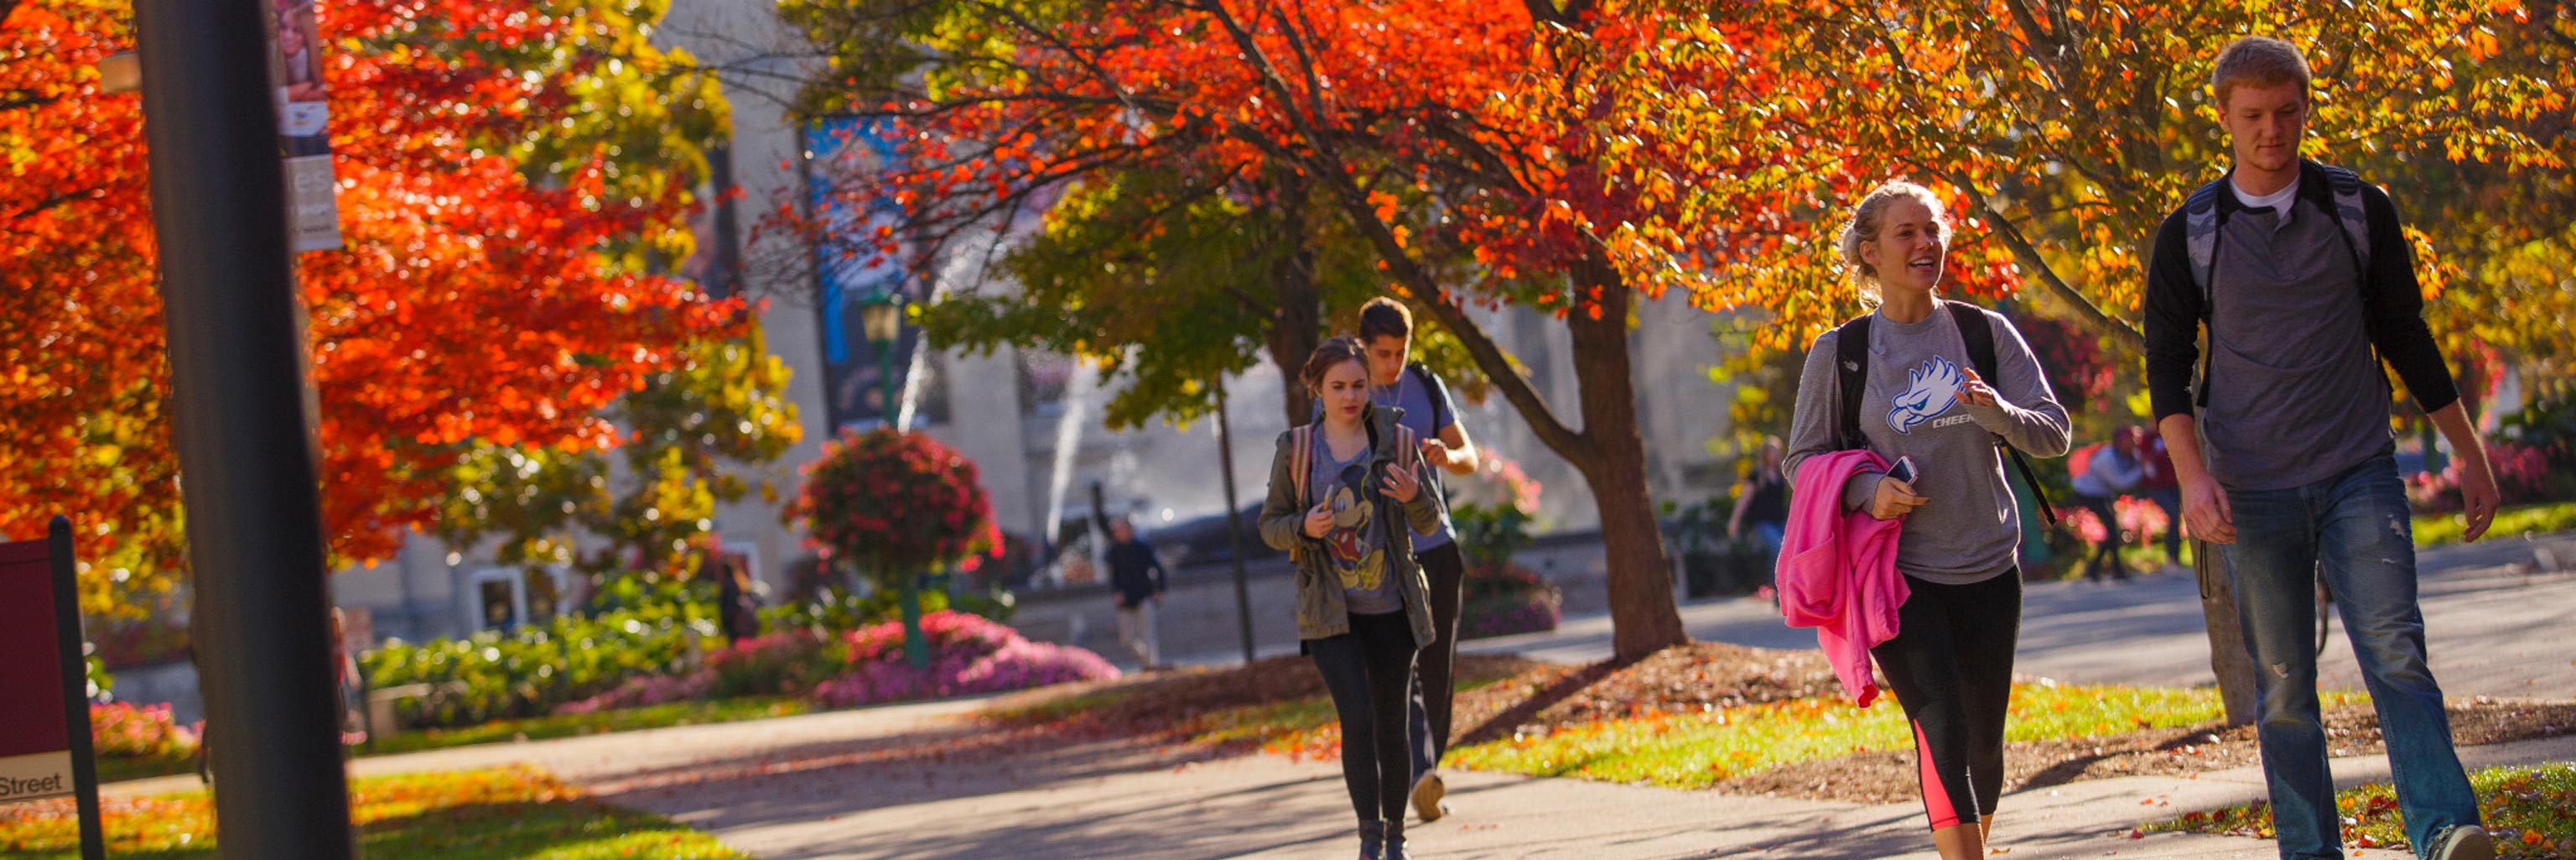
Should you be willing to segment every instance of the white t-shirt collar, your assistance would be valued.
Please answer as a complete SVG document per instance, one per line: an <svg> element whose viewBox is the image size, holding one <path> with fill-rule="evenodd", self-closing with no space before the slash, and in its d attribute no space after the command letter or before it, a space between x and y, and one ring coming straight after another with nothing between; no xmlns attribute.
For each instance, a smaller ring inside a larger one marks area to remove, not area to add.
<svg viewBox="0 0 2576 860"><path fill-rule="evenodd" d="M2276 192L2258 197L2250 194L2231 177L2228 184L2231 191L2243 206L2250 208L2267 208L2278 214L2286 215L2300 188L2299 178L2294 177L2292 181Z"/></svg>

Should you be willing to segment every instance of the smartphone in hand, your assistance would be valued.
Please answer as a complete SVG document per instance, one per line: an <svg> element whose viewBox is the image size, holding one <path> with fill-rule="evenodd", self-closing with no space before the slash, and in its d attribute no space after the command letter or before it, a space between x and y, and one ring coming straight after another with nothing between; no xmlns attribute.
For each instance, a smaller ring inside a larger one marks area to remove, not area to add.
<svg viewBox="0 0 2576 860"><path fill-rule="evenodd" d="M1911 485L1917 478L1917 471L1915 463L1910 456L1900 456L1888 472L1888 476L1897 480Z"/></svg>

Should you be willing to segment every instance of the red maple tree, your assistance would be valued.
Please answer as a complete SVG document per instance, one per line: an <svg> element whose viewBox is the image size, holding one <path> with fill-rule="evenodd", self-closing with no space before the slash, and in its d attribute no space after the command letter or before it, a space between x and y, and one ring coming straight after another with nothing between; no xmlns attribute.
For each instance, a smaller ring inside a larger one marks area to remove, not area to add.
<svg viewBox="0 0 2576 860"><path fill-rule="evenodd" d="M702 163L691 149L634 146L632 124L669 120L675 110L721 115L711 82L682 76L643 40L622 6L577 1L520 5L362 0L328 5L322 17L344 249L300 256L319 409L324 515L336 562L382 559L438 509L446 469L471 440L573 449L617 444L601 408L673 365L679 343L722 336L743 323L736 304L706 300L688 282L646 273L645 259L686 252L684 220ZM17 8L0 34L0 145L13 169L0 177L0 269L13 273L0 312L0 535L32 535L55 513L73 516L84 544L84 609L113 612L123 596L166 588L181 572L180 508L164 404L167 380L138 97L99 90L97 60L132 43L123 3L41 0Z"/></svg>

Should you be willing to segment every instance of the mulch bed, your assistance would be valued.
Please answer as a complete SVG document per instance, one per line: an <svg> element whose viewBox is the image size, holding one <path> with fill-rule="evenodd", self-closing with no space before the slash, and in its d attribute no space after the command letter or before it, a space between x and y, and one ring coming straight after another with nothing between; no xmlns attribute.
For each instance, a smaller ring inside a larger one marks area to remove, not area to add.
<svg viewBox="0 0 2576 860"><path fill-rule="evenodd" d="M1816 652L1748 648L1720 643L1691 643L1633 661L1570 666L1497 655L1460 655L1457 676L1475 687L1457 694L1453 724L1459 746L1658 712L1679 713L1842 693L1828 663ZM1108 682L1035 691L998 700L983 719L997 727L1079 737L1125 737L1179 743L1199 732L1202 717L1230 709L1324 696L1327 692L1308 660L1280 656L1233 669L1159 672ZM2012 744L2007 750L2008 784L2017 789L2129 775L2173 775L2258 765L2259 753L2253 727L2212 723L2187 728L2145 730L2090 738ZM1868 803L1916 801L1918 773L1911 752L1898 749L1799 763L1718 782L1714 791ZM2576 733L2576 702L2480 699L2450 705L2456 743L2473 746ZM2327 708L2328 739L2336 756L2384 753L2375 715L2366 704ZM1244 755L1260 749L1260 739L1244 738L1191 750L1202 756ZM1043 707L1090 693L1109 699L1066 716Z"/></svg>

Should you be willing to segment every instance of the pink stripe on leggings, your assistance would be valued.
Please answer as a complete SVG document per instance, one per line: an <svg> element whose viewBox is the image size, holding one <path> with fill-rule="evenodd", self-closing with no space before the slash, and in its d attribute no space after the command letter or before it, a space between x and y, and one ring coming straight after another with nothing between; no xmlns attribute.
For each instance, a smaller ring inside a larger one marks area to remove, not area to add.
<svg viewBox="0 0 2576 860"><path fill-rule="evenodd" d="M1919 776L1931 829L1937 830L1962 824L1961 820L1938 773L1927 739L1919 723L1909 721L1917 740L1918 748Z"/></svg>

